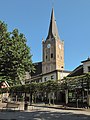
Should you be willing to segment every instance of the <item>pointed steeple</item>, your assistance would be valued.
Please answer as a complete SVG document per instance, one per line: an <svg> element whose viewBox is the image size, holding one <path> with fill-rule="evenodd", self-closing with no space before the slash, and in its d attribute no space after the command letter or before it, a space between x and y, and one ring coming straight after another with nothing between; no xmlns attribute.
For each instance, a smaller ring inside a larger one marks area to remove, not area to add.
<svg viewBox="0 0 90 120"><path fill-rule="evenodd" d="M54 9L52 8L51 18L50 23L49 30L48 34L47 39L51 38L55 38L59 39L59 36L57 27L55 18L54 13Z"/></svg>

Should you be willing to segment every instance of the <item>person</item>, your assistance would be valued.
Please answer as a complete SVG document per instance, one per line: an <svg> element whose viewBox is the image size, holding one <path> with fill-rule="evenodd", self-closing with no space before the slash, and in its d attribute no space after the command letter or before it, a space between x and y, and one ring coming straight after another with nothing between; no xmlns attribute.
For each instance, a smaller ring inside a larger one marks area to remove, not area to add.
<svg viewBox="0 0 90 120"><path fill-rule="evenodd" d="M29 98L25 97L24 109L24 110L28 110L28 99Z"/></svg>
<svg viewBox="0 0 90 120"><path fill-rule="evenodd" d="M24 110L28 110L28 103L29 102L25 101L24 106Z"/></svg>
<svg viewBox="0 0 90 120"><path fill-rule="evenodd" d="M47 98L45 96L44 100L45 106L47 103Z"/></svg>

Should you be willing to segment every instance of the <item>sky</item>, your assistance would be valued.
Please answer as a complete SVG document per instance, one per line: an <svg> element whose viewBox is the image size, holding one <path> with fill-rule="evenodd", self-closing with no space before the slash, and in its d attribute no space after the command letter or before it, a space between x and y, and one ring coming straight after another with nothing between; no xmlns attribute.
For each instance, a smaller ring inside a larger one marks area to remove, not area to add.
<svg viewBox="0 0 90 120"><path fill-rule="evenodd" d="M19 30L19 32L24 34L27 40L27 44L31 49L31 53L33 56L32 58L33 62L37 62L42 61L42 38L46 39L48 32L50 21L52 6L54 9L54 10L56 21L58 28L59 35L61 40L64 40L64 45L65 53L64 58L65 56L65 70L72 70L74 69L81 64L81 61L86 60L90 55L90 0L0 0L0 20L5 22L8 26L8 31L12 31L13 29L18 28Z"/></svg>

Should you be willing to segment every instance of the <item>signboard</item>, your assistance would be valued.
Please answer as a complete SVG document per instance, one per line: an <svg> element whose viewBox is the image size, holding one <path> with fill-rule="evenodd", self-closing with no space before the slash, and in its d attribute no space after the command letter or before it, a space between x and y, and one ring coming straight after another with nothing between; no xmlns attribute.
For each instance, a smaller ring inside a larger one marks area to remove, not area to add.
<svg viewBox="0 0 90 120"><path fill-rule="evenodd" d="M72 94L73 93L69 92L69 98L72 98Z"/></svg>

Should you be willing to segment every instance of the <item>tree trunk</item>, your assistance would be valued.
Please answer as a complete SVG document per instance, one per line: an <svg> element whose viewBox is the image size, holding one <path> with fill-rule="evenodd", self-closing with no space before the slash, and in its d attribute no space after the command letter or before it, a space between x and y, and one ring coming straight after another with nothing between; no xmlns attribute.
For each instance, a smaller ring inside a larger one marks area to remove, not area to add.
<svg viewBox="0 0 90 120"><path fill-rule="evenodd" d="M68 103L68 90L65 90L65 102L67 106Z"/></svg>
<svg viewBox="0 0 90 120"><path fill-rule="evenodd" d="M53 91L53 104L54 106L55 95Z"/></svg>

